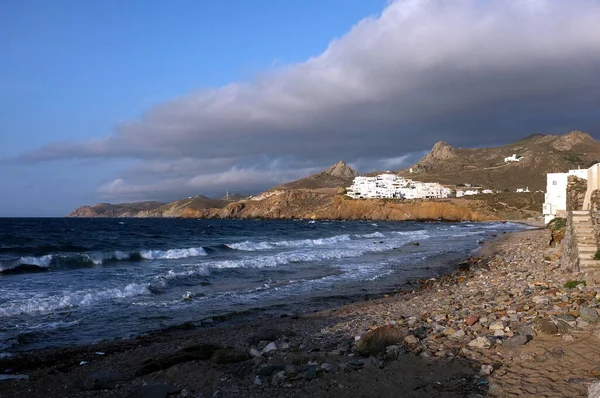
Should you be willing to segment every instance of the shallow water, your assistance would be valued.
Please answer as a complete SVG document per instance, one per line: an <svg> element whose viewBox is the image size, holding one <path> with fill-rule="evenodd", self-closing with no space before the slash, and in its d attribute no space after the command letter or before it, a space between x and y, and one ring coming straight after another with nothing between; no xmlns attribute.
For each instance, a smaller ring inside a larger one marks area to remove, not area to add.
<svg viewBox="0 0 600 398"><path fill-rule="evenodd" d="M471 255L481 240L502 232L524 229L520 225L508 223L457 223L213 220L144 219L0 219L0 353L99 341L104 339L123 338L188 322L202 324L238 317L306 311L351 301L367 294L376 294L400 288L408 280L439 275L450 271L453 264Z"/></svg>

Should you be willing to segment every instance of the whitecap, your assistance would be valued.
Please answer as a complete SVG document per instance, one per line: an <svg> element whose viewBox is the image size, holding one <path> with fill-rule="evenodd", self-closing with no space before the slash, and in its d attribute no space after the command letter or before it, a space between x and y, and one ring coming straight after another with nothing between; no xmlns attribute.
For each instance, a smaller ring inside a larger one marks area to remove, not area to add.
<svg viewBox="0 0 600 398"><path fill-rule="evenodd" d="M34 298L22 301L4 303L0 310L0 317L22 314L45 313L61 309L78 307L92 305L103 301L133 297L141 295L151 294L147 284L142 284L132 283L122 288L116 288L101 290L97 290L79 291L66 294L62 296L53 296L41 298Z"/></svg>
<svg viewBox="0 0 600 398"><path fill-rule="evenodd" d="M162 250L140 250L140 256L145 259L176 259L192 257L205 256L207 255L207 252L201 247L197 248L178 249Z"/></svg>

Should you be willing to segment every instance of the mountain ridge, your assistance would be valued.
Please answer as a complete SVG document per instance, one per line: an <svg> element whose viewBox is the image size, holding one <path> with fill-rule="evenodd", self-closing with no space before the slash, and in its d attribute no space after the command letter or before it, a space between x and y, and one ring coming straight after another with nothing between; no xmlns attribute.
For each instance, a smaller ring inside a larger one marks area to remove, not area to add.
<svg viewBox="0 0 600 398"><path fill-rule="evenodd" d="M381 201L373 200L359 206L343 198L343 192L359 174L343 161L338 161L329 168L301 179L277 186L254 196L243 198L234 194L230 198L212 199L201 195L164 204L159 202L146 202L119 204L100 204L80 207L70 213L68 217L140 217L265 218L345 217L364 219L376 219L381 216L400 220L400 204L388 212L389 205ZM532 191L544 190L546 183L546 172L562 172L579 167L586 168L600 161L600 143L587 134L579 131L573 131L562 135L533 134L510 144L487 148L460 148L443 141L436 142L430 151L411 168L399 169L395 173L417 181L436 182L452 186L466 183L509 193L526 186ZM511 199L491 199L487 201L479 198L475 200L458 201L458 206L473 206L476 211L497 219L500 209L497 204ZM512 199L519 206L528 206L527 212L520 215L532 214L544 198L532 197L526 201L521 197ZM480 213L459 212L453 208L452 214L464 214L466 218L483 219ZM434 207L444 214L448 214L448 208L433 206L425 213L436 219L435 212L428 212ZM506 162L505 158L517 155L518 161ZM416 211L414 207L404 207L410 211ZM418 217L424 217L421 210Z"/></svg>
<svg viewBox="0 0 600 398"><path fill-rule="evenodd" d="M344 161L340 160L330 167L318 173L313 174L307 177L272 188L273 190L282 189L308 189L329 188L333 188L350 185L355 177L359 175L357 171L348 166Z"/></svg>
<svg viewBox="0 0 600 398"><path fill-rule="evenodd" d="M513 190L527 187L531 190L544 190L546 185L546 174L552 172L564 172L570 169L587 168L600 160L600 143L592 138L589 134L578 131L573 131L562 135L553 135L533 134L513 143L497 147L483 148L459 148L442 141L435 143L431 151L410 168L397 170L396 173L415 180L427 182L437 182L448 185L455 185L467 183L497 190ZM514 155L520 156L519 161L506 162L505 158Z"/></svg>

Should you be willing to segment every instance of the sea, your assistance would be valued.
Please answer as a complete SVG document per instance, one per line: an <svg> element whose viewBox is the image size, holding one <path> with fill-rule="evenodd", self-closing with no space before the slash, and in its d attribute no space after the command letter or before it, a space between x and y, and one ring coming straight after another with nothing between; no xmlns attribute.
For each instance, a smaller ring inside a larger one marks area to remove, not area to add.
<svg viewBox="0 0 600 398"><path fill-rule="evenodd" d="M401 290L414 289L416 281L452 272L456 264L475 254L481 243L499 234L527 228L519 224L494 222L480 223L286 220L118 219L26 218L18 219L0 218L0 357L34 349L65 346L132 337L171 328L185 327L207 327L228 322L241 322L262 317L300 314Z"/></svg>

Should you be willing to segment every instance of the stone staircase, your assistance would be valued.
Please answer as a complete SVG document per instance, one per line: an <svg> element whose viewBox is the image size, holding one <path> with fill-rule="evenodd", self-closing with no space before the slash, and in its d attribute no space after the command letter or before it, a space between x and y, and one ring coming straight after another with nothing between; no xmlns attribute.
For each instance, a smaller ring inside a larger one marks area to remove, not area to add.
<svg viewBox="0 0 600 398"><path fill-rule="evenodd" d="M598 250L598 246L594 229L592 223L589 211L581 210L583 211L572 211L574 231L574 237L577 243L577 248L579 260L579 267L580 271L597 273L596 272L600 271L600 260L594 260L594 256Z"/></svg>

